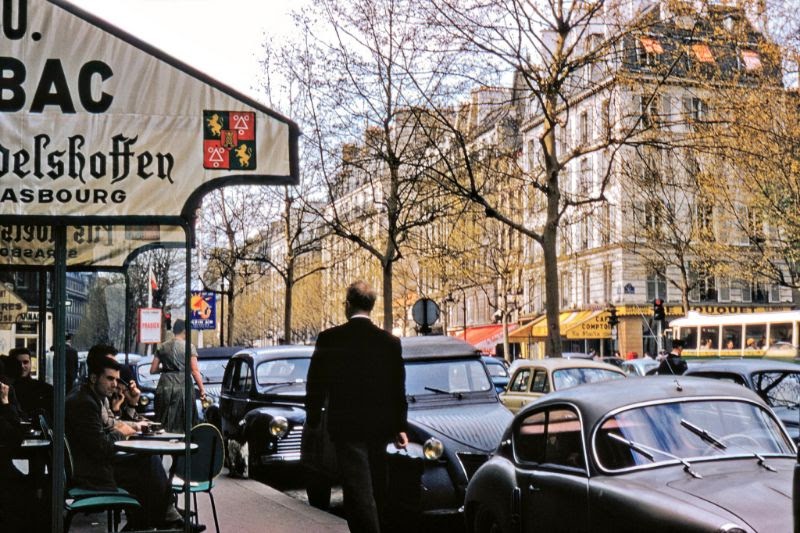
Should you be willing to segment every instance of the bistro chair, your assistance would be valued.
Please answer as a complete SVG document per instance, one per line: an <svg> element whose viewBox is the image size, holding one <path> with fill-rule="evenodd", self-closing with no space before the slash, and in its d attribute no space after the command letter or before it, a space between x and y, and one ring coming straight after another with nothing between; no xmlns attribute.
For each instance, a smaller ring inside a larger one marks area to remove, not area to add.
<svg viewBox="0 0 800 533"><path fill-rule="evenodd" d="M199 524L197 500L197 493L204 492L208 494L210 499L216 532L219 533L219 524L212 490L214 486L214 480L222 471L224 460L224 444L219 430L213 424L203 423L193 427L190 434L191 442L197 444L198 448L192 455L189 467L189 478L188 490L192 494L194 509L193 513L195 525ZM185 474L186 461L184 455L177 455L174 460L172 468L172 490L176 497L185 492L184 480L179 476Z"/></svg>
<svg viewBox="0 0 800 533"><path fill-rule="evenodd" d="M73 467L71 450L66 435L64 439L64 453L65 457L63 474L65 479L65 506L64 533L69 531L73 517L78 513L90 514L103 512L107 513L107 532L117 532L120 521L121 511L140 507L140 503L135 498L122 488L103 490L87 489L75 487L73 481ZM50 441L53 442L53 432L48 428L46 434Z"/></svg>

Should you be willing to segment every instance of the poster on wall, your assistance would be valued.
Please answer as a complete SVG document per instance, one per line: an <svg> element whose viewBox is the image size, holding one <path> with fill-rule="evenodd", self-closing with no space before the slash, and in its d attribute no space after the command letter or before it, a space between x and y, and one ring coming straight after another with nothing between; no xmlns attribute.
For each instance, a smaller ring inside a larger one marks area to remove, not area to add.
<svg viewBox="0 0 800 533"><path fill-rule="evenodd" d="M216 293L209 291L192 291L191 296L190 308L191 312L191 328L195 330L211 330L216 329Z"/></svg>
<svg viewBox="0 0 800 533"><path fill-rule="evenodd" d="M158 308L139 308L139 338L141 343L146 344L157 344L161 342L162 309Z"/></svg>

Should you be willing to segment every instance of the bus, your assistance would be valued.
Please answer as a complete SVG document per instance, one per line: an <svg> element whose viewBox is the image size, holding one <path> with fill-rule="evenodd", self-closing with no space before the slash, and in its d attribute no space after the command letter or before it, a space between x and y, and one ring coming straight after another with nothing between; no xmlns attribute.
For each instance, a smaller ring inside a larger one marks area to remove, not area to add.
<svg viewBox="0 0 800 533"><path fill-rule="evenodd" d="M681 339L686 343L682 355L689 357L760 357L765 356L788 357L797 357L799 344L800 311L777 311L722 315L707 315L691 312L685 317L672 320L669 325L669 335L674 339Z"/></svg>

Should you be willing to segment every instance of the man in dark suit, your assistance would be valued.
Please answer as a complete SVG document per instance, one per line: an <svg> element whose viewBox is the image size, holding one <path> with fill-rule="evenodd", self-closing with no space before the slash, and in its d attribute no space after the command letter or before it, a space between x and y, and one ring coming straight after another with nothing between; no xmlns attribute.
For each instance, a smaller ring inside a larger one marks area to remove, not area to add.
<svg viewBox="0 0 800 533"><path fill-rule="evenodd" d="M685 373L688 367L686 362L681 356L684 345L684 341L680 339L674 339L672 342L672 351L661 362L657 370L657 374L662 375L681 375Z"/></svg>
<svg viewBox="0 0 800 533"><path fill-rule="evenodd" d="M387 481L386 445L393 440L397 447L404 448L407 444L407 404L405 394L405 375L399 339L374 325L368 317L376 300L375 292L362 280L348 286L345 305L346 323L323 331L318 337L308 373L307 392L307 423L313 427L319 424L323 407L327 403L327 429L334 446L342 484L345 509L351 532L379 532L383 506L385 501Z"/></svg>

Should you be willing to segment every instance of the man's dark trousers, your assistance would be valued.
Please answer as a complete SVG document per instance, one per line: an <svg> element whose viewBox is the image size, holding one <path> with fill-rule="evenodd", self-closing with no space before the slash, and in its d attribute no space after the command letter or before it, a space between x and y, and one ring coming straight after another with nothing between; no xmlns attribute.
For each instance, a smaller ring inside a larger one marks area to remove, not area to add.
<svg viewBox="0 0 800 533"><path fill-rule="evenodd" d="M343 496L349 529L353 533L377 533L381 532L380 519L384 514L383 510L386 498L387 478L386 448L387 442L383 440L357 441L338 440L334 443L342 481Z"/></svg>

